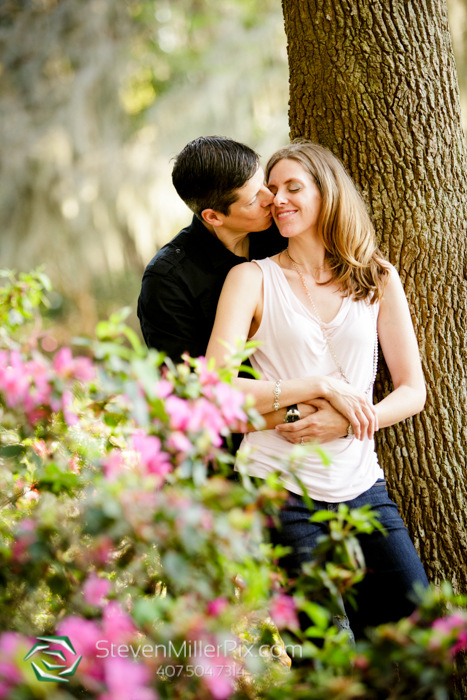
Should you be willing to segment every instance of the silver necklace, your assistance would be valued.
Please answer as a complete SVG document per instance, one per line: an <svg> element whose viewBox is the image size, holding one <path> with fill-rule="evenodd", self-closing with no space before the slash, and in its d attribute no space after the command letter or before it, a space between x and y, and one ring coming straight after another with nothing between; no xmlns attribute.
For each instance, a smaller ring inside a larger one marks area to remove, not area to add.
<svg viewBox="0 0 467 700"><path fill-rule="evenodd" d="M298 263L292 259L287 248L286 253L300 279L318 322L331 354L336 365L345 382L350 385L351 383L344 371L336 355L331 343L326 329L322 320L312 297L310 293L303 275L298 267ZM373 371L372 378L368 387L365 392L365 394L369 393L372 389L375 381L377 371L378 359L378 338L377 329L375 323L375 341L373 359ZM367 306L370 307L369 303L366 302ZM373 316L374 321L374 313Z"/></svg>

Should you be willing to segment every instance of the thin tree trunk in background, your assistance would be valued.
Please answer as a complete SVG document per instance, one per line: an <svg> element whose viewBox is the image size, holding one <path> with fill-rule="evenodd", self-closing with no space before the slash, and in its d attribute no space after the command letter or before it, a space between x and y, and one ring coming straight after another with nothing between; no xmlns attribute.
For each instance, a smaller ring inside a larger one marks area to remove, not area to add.
<svg viewBox="0 0 467 700"><path fill-rule="evenodd" d="M466 324L466 270L465 229L466 210L465 155L457 81L445 0L393 0L283 0L290 69L290 137L305 136L326 146L342 159L370 206L381 249L399 271L406 291L421 351L428 392L427 404L422 414L378 433L377 448L393 498L397 501L432 582L449 578L457 590L467 591L466 462L467 413L465 328ZM381 367L375 393L380 398L391 390L387 368Z"/></svg>

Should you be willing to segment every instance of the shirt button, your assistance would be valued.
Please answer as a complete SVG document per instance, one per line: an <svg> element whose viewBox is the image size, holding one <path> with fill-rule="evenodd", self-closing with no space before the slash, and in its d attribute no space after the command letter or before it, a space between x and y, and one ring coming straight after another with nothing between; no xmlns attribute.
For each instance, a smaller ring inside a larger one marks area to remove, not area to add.
<svg viewBox="0 0 467 700"><path fill-rule="evenodd" d="M180 253L180 249L178 247L175 252L178 253Z"/></svg>

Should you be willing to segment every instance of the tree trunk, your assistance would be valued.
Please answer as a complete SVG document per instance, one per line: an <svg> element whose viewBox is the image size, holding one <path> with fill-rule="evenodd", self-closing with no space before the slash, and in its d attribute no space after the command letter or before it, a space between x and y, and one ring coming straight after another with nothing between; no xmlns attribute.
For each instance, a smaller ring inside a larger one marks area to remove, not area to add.
<svg viewBox="0 0 467 700"><path fill-rule="evenodd" d="M465 157L457 78L444 0L283 0L290 69L290 124L292 137L305 136L328 147L343 160L370 207L382 252L399 270L408 298L421 351L428 392L427 406L421 414L379 433L376 447L393 497L397 501L432 582L449 579L458 591L467 591L466 465L467 403L465 330L466 322L466 278L465 221L466 210ZM379 399L391 389L387 369L381 366L375 391Z"/></svg>

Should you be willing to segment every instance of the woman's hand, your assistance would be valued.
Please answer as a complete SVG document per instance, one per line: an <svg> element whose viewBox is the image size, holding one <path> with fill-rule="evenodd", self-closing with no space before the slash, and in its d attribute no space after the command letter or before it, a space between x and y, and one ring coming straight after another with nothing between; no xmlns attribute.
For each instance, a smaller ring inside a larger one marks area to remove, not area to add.
<svg viewBox="0 0 467 700"><path fill-rule="evenodd" d="M324 399L314 399L305 404L299 404L301 420L291 423L284 423L276 426L276 430L286 439L291 443L312 442L325 443L345 436L349 423L348 419L336 410L329 402ZM309 408L313 408L311 413Z"/></svg>
<svg viewBox="0 0 467 700"><path fill-rule="evenodd" d="M352 424L356 439L363 440L364 436L368 435L369 439L373 439L374 434L378 429L378 421L374 406L370 404L368 397L360 391L343 381L332 376L323 377L325 390L325 397L333 407L345 417Z"/></svg>

